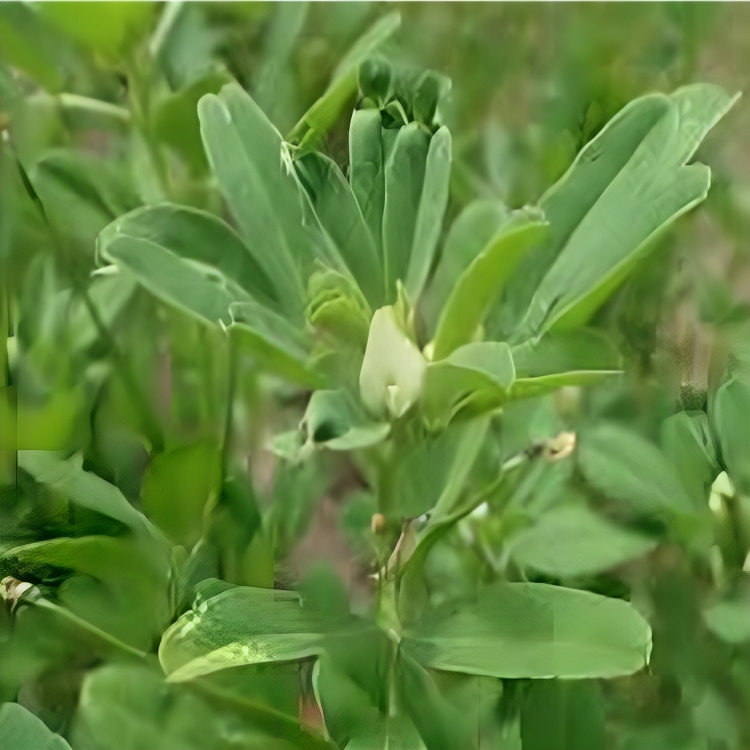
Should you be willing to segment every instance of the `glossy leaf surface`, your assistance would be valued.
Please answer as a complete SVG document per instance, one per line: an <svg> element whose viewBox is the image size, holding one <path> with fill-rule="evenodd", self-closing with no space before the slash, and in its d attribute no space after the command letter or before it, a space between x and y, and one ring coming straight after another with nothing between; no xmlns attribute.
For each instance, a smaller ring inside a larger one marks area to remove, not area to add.
<svg viewBox="0 0 750 750"><path fill-rule="evenodd" d="M222 670L243 665L279 661L297 660L316 654L320 648L320 631L315 619L301 606L299 596L291 592L241 587L231 589L202 602L195 611L188 612L176 621L164 634L159 650L160 661L170 681L181 682Z"/></svg>

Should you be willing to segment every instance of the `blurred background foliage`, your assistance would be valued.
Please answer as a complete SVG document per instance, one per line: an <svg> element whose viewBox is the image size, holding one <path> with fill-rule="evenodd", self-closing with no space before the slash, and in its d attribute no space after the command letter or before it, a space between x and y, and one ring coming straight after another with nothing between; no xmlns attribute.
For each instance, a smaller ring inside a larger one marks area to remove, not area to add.
<svg viewBox="0 0 750 750"><path fill-rule="evenodd" d="M296 667L238 670L203 693L163 684L153 669L120 662L102 631L136 651L152 652L164 627L190 604L193 583L214 574L239 585L302 589L334 600L341 580L356 611L371 607L374 501L355 461L324 452L301 465L280 461L269 448L273 436L299 424L307 393L265 374L251 358L239 360L231 383L223 334L162 305L139 288L96 271L96 237L103 228L131 209L166 199L226 214L200 140L197 100L235 77L253 96L282 134L296 140L301 119L328 88L346 51L379 19L398 9L402 24L378 52L406 68L436 70L453 82L440 114L453 134L454 152L447 226L475 198L495 198L514 208L536 202L610 118L634 97L700 80L747 92L750 8L742 4L185 3L0 3L0 292L2 315L0 574L31 582L74 615L68 622L48 608L29 606L16 617L11 596L0 614L0 699L20 703L79 748L311 747L323 740L299 727L320 724L308 675ZM726 750L750 743L750 607L745 559L750 548L750 449L721 458L729 475L703 477L711 512L693 529L646 511L623 520L651 541L607 537L592 519L565 515L533 525L563 496L581 498L623 521L617 487L596 482L596 455L632 453L648 463L676 411L706 412L730 352L739 361L750 310L750 101L743 97L697 154L713 171L713 185L705 206L680 221L596 318L625 354L627 375L619 384L518 403L508 408L496 448L503 459L568 429L578 431L581 457L553 464L540 462L497 503L498 514L471 518L434 548L425 573L444 600L488 575L562 582L634 601L655 629L651 670L568 698L524 682L442 676L440 690L481 726L481 747L541 750L604 748ZM345 170L354 85L314 141ZM218 499L226 425L231 424L235 452L252 481L238 481ZM127 502L102 513L85 500L112 485ZM4 553L20 544L53 542L70 547L27 556ZM61 468L28 451L60 451L73 458ZM567 701L582 705L583 725L566 727ZM170 540L172 560L153 552L156 537ZM601 549L620 544L638 551L608 558ZM131 510L141 510L153 526L141 529ZM415 484L432 479L426 458ZM80 629L76 616L102 630Z"/></svg>

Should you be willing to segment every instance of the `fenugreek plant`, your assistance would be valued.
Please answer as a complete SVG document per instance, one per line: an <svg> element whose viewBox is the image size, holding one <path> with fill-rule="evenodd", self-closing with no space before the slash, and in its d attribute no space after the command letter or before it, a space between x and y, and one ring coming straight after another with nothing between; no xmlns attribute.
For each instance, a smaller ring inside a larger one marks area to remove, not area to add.
<svg viewBox="0 0 750 750"><path fill-rule="evenodd" d="M624 416L638 398L632 358L606 315L636 270L662 253L681 217L707 199L712 174L694 153L736 100L715 84L693 84L632 100L582 145L566 172L532 205L512 210L491 194L453 206L453 142L444 114L452 83L442 74L412 68L375 51L398 27L398 14L381 17L341 58L324 93L284 137L272 120L277 49L289 48L305 19L298 8L279 9L263 74L252 95L223 68L165 87L194 38L181 10L167 6L145 48L116 35L95 53L123 62L128 78L129 108L62 94L58 106L116 124L138 179L118 175L116 162L88 165L64 147L28 165L9 128L3 143L4 200L48 253L6 268L24 276L21 295L4 280L1 549L4 607L0 640L0 737L4 748L321 748L437 750L645 747L631 730L640 709L623 708L652 673L652 631L668 641L680 598L651 592L650 577L675 549L707 579L700 637L723 647L750 639L741 582L748 548L746 509L750 382L742 320L716 341L705 398L678 393L678 409L656 406L649 429ZM329 566L304 567L294 556L313 519L332 501L341 511L341 529L310 539L320 557L344 535L351 552L346 582ZM75 37L65 12L14 8L0 27L9 39L45 14ZM10 117L28 116L16 75L2 71ZM332 149L327 136L353 101L346 149ZM657 745L677 748L682 725L660 717ZM718 668L715 691L740 703L741 676L728 688ZM727 742L699 747L737 747L750 728L738 724ZM137 11L123 11L122 28L146 24ZM711 706L693 719L718 731Z"/></svg>

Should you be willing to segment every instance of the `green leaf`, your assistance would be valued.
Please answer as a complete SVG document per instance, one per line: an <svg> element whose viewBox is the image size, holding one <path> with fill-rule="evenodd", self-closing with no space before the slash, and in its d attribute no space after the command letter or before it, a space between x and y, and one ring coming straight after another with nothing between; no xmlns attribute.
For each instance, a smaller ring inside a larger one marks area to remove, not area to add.
<svg viewBox="0 0 750 750"><path fill-rule="evenodd" d="M446 479L434 508L434 514L437 519L448 514L453 510L465 488L465 485L478 458L489 429L489 419L475 421L456 432L457 443L451 459L447 464L448 468Z"/></svg>
<svg viewBox="0 0 750 750"><path fill-rule="evenodd" d="M539 242L546 232L547 224L538 213L530 211L520 211L515 213L498 231L458 279L442 311L432 346L432 360L438 360L444 358L461 345L471 341L524 253L531 247Z"/></svg>
<svg viewBox="0 0 750 750"><path fill-rule="evenodd" d="M288 149L279 134L254 101L235 83L225 85L218 96L208 94L200 100L198 107L202 135L210 163L217 177L221 191L249 247L275 288L284 310L291 316L301 320L305 304L305 283L311 272L316 258L321 258L336 266L327 253L325 240L307 199L298 181Z"/></svg>
<svg viewBox="0 0 750 750"><path fill-rule="evenodd" d="M381 715L364 725L359 732L354 734L346 746L350 750L426 750L426 747L412 721L407 716L399 715L395 716Z"/></svg>
<svg viewBox="0 0 750 750"><path fill-rule="evenodd" d="M468 478L487 434L488 423L485 419L455 424L433 436L427 436L410 451L400 458L393 469L396 506L399 513L408 518L414 518L430 512L431 518L441 517L450 512L463 493Z"/></svg>
<svg viewBox="0 0 750 750"><path fill-rule="evenodd" d="M374 308L382 306L384 292L383 271L378 251L351 188L336 164L330 158L318 153L308 153L295 161L295 165L322 225L337 246L341 255L370 305Z"/></svg>
<svg viewBox="0 0 750 750"><path fill-rule="evenodd" d="M127 307L138 287L136 279L128 273L119 273L114 276L96 276L89 282L88 295L92 303L97 310L100 320L109 328L113 327ZM71 310L69 326L72 336L72 345L75 350L82 351L96 343L100 338L100 333L84 301L80 299L75 300Z"/></svg>
<svg viewBox="0 0 750 750"><path fill-rule="evenodd" d="M0 745L5 750L70 750L69 744L60 736L51 732L42 721L26 709L16 703L2 703L0 707Z"/></svg>
<svg viewBox="0 0 750 750"><path fill-rule="evenodd" d="M22 4L3 4L0 8L0 51L3 61L24 72L49 91L56 92L64 86L64 75L70 63L70 51L60 37L52 31L40 16L39 8Z"/></svg>
<svg viewBox="0 0 750 750"><path fill-rule="evenodd" d="M367 341L372 314L368 304L357 284L348 277L331 270L313 274L308 285L310 301L307 311L307 317L319 333L323 333L335 340L334 346L348 348L358 352L360 365Z"/></svg>
<svg viewBox="0 0 750 750"><path fill-rule="evenodd" d="M324 93L308 110L294 128L289 137L290 140L297 140L326 132L333 125L348 101L354 97L357 89L357 72L360 64L399 28L401 20L400 13L394 12L379 18L354 44L334 70L330 84Z"/></svg>
<svg viewBox="0 0 750 750"><path fill-rule="evenodd" d="M128 173L121 164L77 150L60 148L46 151L29 172L29 176L44 204L47 214L56 219L64 217L70 222L71 215L76 215L76 224L100 222L93 234L99 231L106 223L138 206L139 200ZM76 229L74 236L79 236L80 230Z"/></svg>
<svg viewBox="0 0 750 750"><path fill-rule="evenodd" d="M16 156L9 143L3 142L0 146L0 228L0 257L4 261L14 255L17 241L24 225L22 218L28 216L32 207L27 199L26 193L18 166Z"/></svg>
<svg viewBox="0 0 750 750"><path fill-rule="evenodd" d="M230 311L234 321L229 328L229 334L240 350L247 351L269 370L300 384L312 387L321 387L321 378L310 362L310 343L307 332L296 329L283 318L257 303L246 301L231 304Z"/></svg>
<svg viewBox="0 0 750 750"><path fill-rule="evenodd" d="M126 134L131 123L131 114L128 109L119 105L103 100L66 92L58 95L55 101L63 111L67 125L72 131L83 130L102 130L107 131L113 135Z"/></svg>
<svg viewBox="0 0 750 750"><path fill-rule="evenodd" d="M451 605L433 612L404 635L403 646L422 665L436 669L507 678L608 678L636 672L648 663L651 647L651 631L644 619L625 601L607 598L588 592L534 583L502 583L480 588L477 603L461 606Z"/></svg>
<svg viewBox="0 0 750 750"><path fill-rule="evenodd" d="M39 598L34 600L34 605L46 608L101 641L140 656L163 630L170 617L168 598L169 559L166 550L150 541L137 540L130 537L83 536L76 538L61 537L14 547L0 556L3 567L17 578L57 581L62 570L76 573L65 578L57 591L58 604Z"/></svg>
<svg viewBox="0 0 750 750"><path fill-rule="evenodd" d="M327 731L339 746L369 748L388 748L387 742L396 739L395 727L389 726L388 717L382 715L374 705L369 693L362 687L328 654L324 654L317 660L313 671L312 682L316 698L323 714ZM418 740L418 733L411 727Z"/></svg>
<svg viewBox="0 0 750 750"><path fill-rule="evenodd" d="M192 261L184 266L198 269L197 264L214 269L229 281L237 299L244 299L248 296L273 306L277 296L273 286L257 260L232 228L216 216L200 210L174 204L164 203L135 210L111 223L100 235L98 242L98 252L105 259L139 271L136 275L143 281L149 269L149 255L162 256L175 266L180 261ZM188 311L197 311L203 303L172 293L172 304L177 304ZM167 288L167 280L152 273L148 282L151 286ZM142 242L118 244L124 238ZM235 285L242 291L236 292ZM215 321L220 318L208 318Z"/></svg>
<svg viewBox="0 0 750 750"><path fill-rule="evenodd" d="M721 460L734 484L742 494L750 492L750 462L748 458L748 447L750 443L750 379L741 368L737 368L709 399L709 415L721 452Z"/></svg>
<svg viewBox="0 0 750 750"><path fill-rule="evenodd" d="M533 526L513 536L508 547L510 554L518 565L550 575L563 577L595 575L650 552L657 546L658 540L616 525L581 505L553 509L543 514Z"/></svg>
<svg viewBox="0 0 750 750"><path fill-rule="evenodd" d="M159 454L151 463L144 477L141 493L141 501L145 514L164 531L174 543L179 544L190 550L201 536L206 504L218 494L221 481L221 458L218 445L213 440L203 440Z"/></svg>
<svg viewBox="0 0 750 750"><path fill-rule="evenodd" d="M631 505L638 512L650 516L682 514L694 514L697 509L690 497L685 491L676 470L665 454L655 445L636 433L610 423L603 423L581 431L578 451L580 468L587 481L595 488L609 497Z"/></svg>
<svg viewBox="0 0 750 750"><path fill-rule="evenodd" d="M706 198L710 182L710 170L701 164L685 166L705 136L736 101L715 85L696 84L679 89L670 96L653 94L631 102L581 151L571 168L539 202L552 227L552 245L535 262L545 273L535 290L524 319L520 337L537 336L554 326L569 327L584 324L629 274L650 246L649 241L663 228Z"/></svg>
<svg viewBox="0 0 750 750"><path fill-rule="evenodd" d="M382 227L385 198L385 160L381 135L382 119L379 109L355 110L352 116L349 132L349 175L352 191L382 259Z"/></svg>
<svg viewBox="0 0 750 750"><path fill-rule="evenodd" d="M508 217L508 209L496 200L477 200L468 205L453 223L449 231L432 279L420 302L431 335L433 335L441 312L455 286L456 281L485 247Z"/></svg>
<svg viewBox="0 0 750 750"><path fill-rule="evenodd" d="M243 291L228 279L214 269L194 263L182 258L168 248L149 240L118 234L101 251L101 257L130 271L146 289L163 301L198 318L227 325L231 323L230 304L243 298Z"/></svg>
<svg viewBox="0 0 750 750"><path fill-rule="evenodd" d="M126 168L116 161L69 149L56 149L45 152L29 173L29 178L44 206L45 216L61 239L70 245L75 254L87 259L91 258L97 236L113 219L138 206L141 202Z"/></svg>
<svg viewBox="0 0 750 750"><path fill-rule="evenodd" d="M299 596L293 592L245 587L239 587L224 592L201 603L196 611L189 612L179 618L164 634L159 649L159 659L170 682L185 681L225 669L242 665L297 660L317 654L320 649L321 634L314 617L301 606Z"/></svg>
<svg viewBox="0 0 750 750"><path fill-rule="evenodd" d="M90 472L84 470L73 460L68 461L62 460L53 453L41 451L21 451L18 455L18 466L30 474L36 482L47 486L60 495L69 503L96 512L120 522L138 535L163 539L162 535L144 516L133 507L116 487Z"/></svg>
<svg viewBox="0 0 750 750"><path fill-rule="evenodd" d="M318 461L308 461L298 465L286 464L277 465L275 472L273 490L274 503L266 519L269 536L273 539L277 556L281 558L289 554L294 546L298 543L308 530L321 497L325 496L330 485L331 476L324 469L323 463Z"/></svg>
<svg viewBox="0 0 750 750"><path fill-rule="evenodd" d="M206 94L217 94L223 86L232 80L230 75L223 69L218 69L209 72L183 89L170 94L155 108L153 126L155 135L162 141L177 151L184 159L194 172L204 172L208 166L201 138L200 125L197 114L198 101Z"/></svg>
<svg viewBox="0 0 750 750"><path fill-rule="evenodd" d="M386 300L393 303L396 298L396 282L406 280L415 235L426 170L426 164L430 143L430 137L422 125L412 122L399 130L394 145L386 161L384 173L385 189L383 220L383 247L386 284Z"/></svg>
<svg viewBox="0 0 750 750"><path fill-rule="evenodd" d="M155 3L106 2L93 6L82 18L76 2L59 2L53 7L40 8L40 12L48 21L77 42L90 49L113 58L118 57L135 44L148 25L153 15Z"/></svg>
<svg viewBox="0 0 750 750"><path fill-rule="evenodd" d="M377 310L373 317L359 381L362 402L371 414L379 418L390 417L397 418L403 415L421 396L423 375L426 365L423 355L405 331L394 305Z"/></svg>
<svg viewBox="0 0 750 750"><path fill-rule="evenodd" d="M622 359L607 335L592 329L582 329L568 332L550 332L537 341L529 341L521 345L513 347L511 351L517 376L511 387L510 398L527 398L542 395L564 386L586 386L595 385L622 374Z"/></svg>
<svg viewBox="0 0 750 750"><path fill-rule="evenodd" d="M246 701L256 722L247 721L242 715L242 699L235 705L224 701L225 691L218 690L203 698L178 686L169 685L152 670L139 666L109 664L88 673L84 679L74 732L75 747L84 750L142 750L147 747L162 750L217 750L221 748L279 748L288 746L286 742L269 737L258 725L265 719L272 718L276 736L300 741L299 747L316 747L303 741L299 727L294 728L292 720L279 712L280 722L269 709L251 700Z"/></svg>
<svg viewBox="0 0 750 750"><path fill-rule="evenodd" d="M314 354L316 367L330 387L344 387L356 393L359 375L367 343L372 315L369 305L355 282L348 277L333 271L312 274L309 285L310 303L307 310L308 319L315 332Z"/></svg>
<svg viewBox="0 0 750 750"><path fill-rule="evenodd" d="M175 693L151 670L140 667L121 665L107 665L89 673L83 683L75 732L76 746L101 748L101 750L134 750L145 747L190 748L207 747L206 743L197 739L211 733L215 719L196 697L186 693Z"/></svg>
<svg viewBox="0 0 750 750"><path fill-rule="evenodd" d="M347 390L323 390L313 393L303 421L310 442L320 444L332 450L352 450L371 446L381 442L386 438L390 430L390 424L370 421Z"/></svg>
<svg viewBox="0 0 750 750"><path fill-rule="evenodd" d="M45 254L36 255L25 274L19 308L18 347L28 353L43 350L49 347L55 350L61 346L70 347L69 351L79 356L92 354L88 349L100 341L100 330L97 326L88 307L89 302L95 309L99 321L109 328L115 328L138 287L136 280L128 273L111 266L105 271L95 272L89 282L87 299L73 292L56 271L53 256ZM80 386L71 390L81 391Z"/></svg>
<svg viewBox="0 0 750 750"><path fill-rule="evenodd" d="M424 413L429 425L434 428L446 425L457 415L468 418L496 410L505 403L515 378L515 370L510 348L504 342L477 342L459 347L446 358L429 364L425 372L423 402Z"/></svg>
<svg viewBox="0 0 750 750"><path fill-rule="evenodd" d="M218 555L223 578L231 584L263 586L273 578L272 548L268 557L263 556L265 539L262 527L262 517L252 483L244 471L234 467L231 472L225 469L226 474L217 503L211 510L206 538ZM223 582L213 581L217 586Z"/></svg>
<svg viewBox="0 0 750 750"><path fill-rule="evenodd" d="M5 429L0 437L0 447L7 450L38 451L47 451L68 450L75 444L77 435L81 427L81 419L85 417L86 405L82 388L57 389L42 403L24 403L16 398L9 391L2 403L3 415L3 423L15 426Z"/></svg>
<svg viewBox="0 0 750 750"><path fill-rule="evenodd" d="M604 707L599 685L590 681L540 680L532 683L522 705L521 720L521 736L524 750L604 750L606 745Z"/></svg>
<svg viewBox="0 0 750 750"><path fill-rule="evenodd" d="M396 667L396 674L400 691L400 696L406 712L421 736L424 746L428 750L452 750L459 747L472 750L476 745L475 729L461 712L442 696L432 676L405 651L401 649Z"/></svg>
<svg viewBox="0 0 750 750"><path fill-rule="evenodd" d="M704 507L708 500L712 484L721 471L717 449L706 413L702 411L682 411L670 417L663 422L661 430L661 440L664 451L673 461L686 491L691 497L697 508Z"/></svg>
<svg viewBox="0 0 750 750"><path fill-rule="evenodd" d="M703 614L706 625L714 634L727 643L734 644L746 643L750 638L750 603L746 597L736 596L718 602L707 608Z"/></svg>
<svg viewBox="0 0 750 750"><path fill-rule="evenodd" d="M274 311L275 291L267 277L239 237L221 220L208 213L171 204L162 204L137 210L108 226L99 237L98 250L101 257L126 269L146 288L159 299L199 319L227 325L240 346L247 349L273 371L303 383L318 382L307 364L309 344L305 333Z"/></svg>
<svg viewBox="0 0 750 750"><path fill-rule="evenodd" d="M423 188L420 198L408 268L404 283L409 298L416 301L420 296L431 268L434 254L441 232L445 210L448 202L451 159L451 133L444 125L432 137L427 156Z"/></svg>
<svg viewBox="0 0 750 750"><path fill-rule="evenodd" d="M255 66L254 95L257 102L273 123L283 132L292 125L299 111L298 97L299 92L294 73L295 54L308 17L310 6L309 1L289 4L280 4L273 6L269 26L264 40L262 59Z"/></svg>
<svg viewBox="0 0 750 750"><path fill-rule="evenodd" d="M75 538L61 537L21 545L2 552L2 558L6 561L12 561L15 571L43 578L51 567L62 568L104 579L122 577L124 573L123 562L138 549L132 538L89 535Z"/></svg>
<svg viewBox="0 0 750 750"><path fill-rule="evenodd" d="M229 309L231 302L252 298L238 281L248 283L259 276L256 265L240 240L225 223L209 214L192 209L185 209L168 204L142 208L109 225L99 236L98 253L101 258L128 270L153 294L167 303L200 319L228 324L232 321ZM221 267L209 265L212 261Z"/></svg>

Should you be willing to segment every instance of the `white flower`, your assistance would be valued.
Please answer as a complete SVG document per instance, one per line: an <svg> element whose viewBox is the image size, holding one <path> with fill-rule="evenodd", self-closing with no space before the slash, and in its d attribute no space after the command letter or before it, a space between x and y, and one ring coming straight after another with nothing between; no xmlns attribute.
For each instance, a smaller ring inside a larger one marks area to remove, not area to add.
<svg viewBox="0 0 750 750"><path fill-rule="evenodd" d="M376 311L371 322L368 340L360 376L360 392L363 405L374 415L381 418L387 415L394 419L401 416L420 398L426 360L416 345L399 324L395 308L389 305Z"/></svg>

